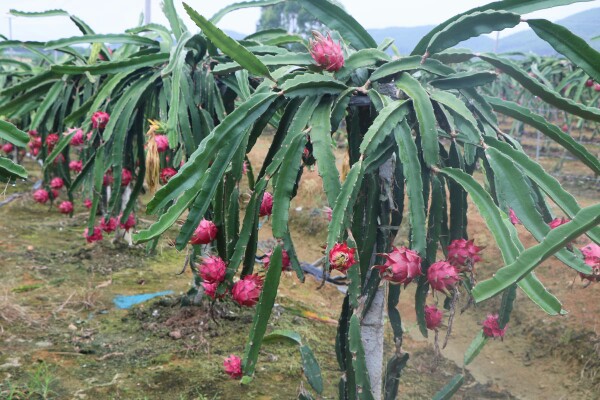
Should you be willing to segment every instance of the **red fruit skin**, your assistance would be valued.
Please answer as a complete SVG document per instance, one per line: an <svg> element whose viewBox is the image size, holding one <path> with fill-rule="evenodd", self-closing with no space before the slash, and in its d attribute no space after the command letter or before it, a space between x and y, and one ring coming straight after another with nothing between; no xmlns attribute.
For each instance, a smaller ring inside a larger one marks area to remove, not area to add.
<svg viewBox="0 0 600 400"><path fill-rule="evenodd" d="M569 131L569 126L566 124L565 123L562 127L562 131L566 133Z"/></svg>
<svg viewBox="0 0 600 400"><path fill-rule="evenodd" d="M85 229L84 234L84 238L85 236L87 243L91 243L102 240L103 238L102 232L100 228L96 226L96 227L93 228L93 233L89 235L88 228Z"/></svg>
<svg viewBox="0 0 600 400"><path fill-rule="evenodd" d="M430 266L427 272L427 279L433 290L440 291L446 293L453 289L460 280L459 271L453 265L446 261L438 261Z"/></svg>
<svg viewBox="0 0 600 400"><path fill-rule="evenodd" d="M383 265L377 265L373 267L378 269L382 279L387 280L391 283L396 284L404 284L405 286L409 283L416 277L422 275L421 266L421 262L422 260L418 253L406 247L399 247L401 248L392 247L392 252L383 255L386 259L386 263Z"/></svg>
<svg viewBox="0 0 600 400"><path fill-rule="evenodd" d="M5 154L9 154L13 152L14 148L14 145L11 143L4 143L6 144L2 145L2 150Z"/></svg>
<svg viewBox="0 0 600 400"><path fill-rule="evenodd" d="M46 138L46 143L48 147L48 150L51 151L58 142L60 138L58 134L56 134L52 133L54 134L49 134Z"/></svg>
<svg viewBox="0 0 600 400"><path fill-rule="evenodd" d="M209 256L204 258L201 265L199 269L200 275L204 282L211 283L218 283L222 282L225 278L226 272L226 264L220 257L216 256Z"/></svg>
<svg viewBox="0 0 600 400"><path fill-rule="evenodd" d="M120 228L125 229L123 230L128 231L131 229L136 225L136 221L135 217L133 213L130 213L126 221L124 222L120 222L119 224ZM118 220L121 221L122 217L122 215L123 214L119 215Z"/></svg>
<svg viewBox="0 0 600 400"><path fill-rule="evenodd" d="M498 320L499 318L498 314L489 314L486 319L483 323L483 332L486 337L495 338L500 337L500 338L504 337L506 329L506 325L504 328L500 329Z"/></svg>
<svg viewBox="0 0 600 400"><path fill-rule="evenodd" d="M107 187L108 186L112 185L112 184L114 181L114 179L112 175L110 174L104 174L103 179L103 186Z"/></svg>
<svg viewBox="0 0 600 400"><path fill-rule="evenodd" d="M131 171L125 168L123 168L121 174L121 186L127 186L131 182L133 177Z"/></svg>
<svg viewBox="0 0 600 400"><path fill-rule="evenodd" d="M509 211L509 216L510 220L513 225L521 224L521 223L513 209L511 208Z"/></svg>
<svg viewBox="0 0 600 400"><path fill-rule="evenodd" d="M166 151L169 149L169 145L167 136L163 135L155 135L155 139L157 147L158 152L161 153Z"/></svg>
<svg viewBox="0 0 600 400"><path fill-rule="evenodd" d="M592 79L588 79L585 83L586 88L587 87L591 87L594 86L594 81Z"/></svg>
<svg viewBox="0 0 600 400"><path fill-rule="evenodd" d="M72 202L68 201L63 201L58 207L60 212L63 214L68 214L72 213L73 209L73 205Z"/></svg>
<svg viewBox="0 0 600 400"><path fill-rule="evenodd" d="M328 33L326 37L317 32L313 33L314 41L312 38L309 42L310 54L318 66L328 71L333 72L340 70L344 65L344 55L341 47L341 43L334 42Z"/></svg>
<svg viewBox="0 0 600 400"><path fill-rule="evenodd" d="M107 112L98 111L93 114L91 119L92 123L92 127L95 129L104 129L109 121L110 120L110 116Z"/></svg>
<svg viewBox="0 0 600 400"><path fill-rule="evenodd" d="M585 274L580 272L579 274L582 280L587 280L591 282L600 282L600 246L595 243L590 243L580 249L583 254L585 259L585 263L590 266L592 270L592 274Z"/></svg>
<svg viewBox="0 0 600 400"><path fill-rule="evenodd" d="M291 261L289 255L286 250L282 250L282 271L286 271L290 270L291 266ZM272 251L266 253L264 258L263 259L263 265L267 270L269 267L270 263L270 259L272 255Z"/></svg>
<svg viewBox="0 0 600 400"><path fill-rule="evenodd" d="M86 198L83 202L84 206L88 209L91 209L92 205L92 200L91 200L88 198Z"/></svg>
<svg viewBox="0 0 600 400"><path fill-rule="evenodd" d="M50 197L48 192L44 189L37 189L33 194L33 200L41 204L45 204L49 199Z"/></svg>
<svg viewBox="0 0 600 400"><path fill-rule="evenodd" d="M101 230L107 233L110 233L116 230L118 223L117 219L113 217L110 217L107 221L106 217L103 217L101 221L99 227L100 225Z"/></svg>
<svg viewBox="0 0 600 400"><path fill-rule="evenodd" d="M204 293L209 297L214 300L219 299L221 299L225 297L225 293L218 295L217 290L218 292L219 283L216 283L202 282L202 285L204 289Z"/></svg>
<svg viewBox="0 0 600 400"><path fill-rule="evenodd" d="M430 306L425 306L424 310L425 314L426 327L430 330L435 330L442 324L443 314L436 306L432 305Z"/></svg>
<svg viewBox="0 0 600 400"><path fill-rule="evenodd" d="M53 189L59 190L63 188L64 187L64 183L63 179L59 177L56 177L52 179L50 183L50 187Z"/></svg>
<svg viewBox="0 0 600 400"><path fill-rule="evenodd" d="M474 240L457 239L452 241L447 248L448 252L448 260L453 266L458 267L466 266L468 261L472 265L481 260L479 253L482 249L475 245L474 244Z"/></svg>
<svg viewBox="0 0 600 400"><path fill-rule="evenodd" d="M231 291L232 299L241 306L251 307L257 303L262 289L262 279L258 275L252 274L254 275L248 275L234 284Z"/></svg>
<svg viewBox="0 0 600 400"><path fill-rule="evenodd" d="M83 164L82 160L75 160L69 162L69 169L74 172L76 173L80 173L82 169L83 165Z"/></svg>
<svg viewBox="0 0 600 400"><path fill-rule="evenodd" d="M600 92L600 83L594 83L593 89L598 92L599 90Z"/></svg>
<svg viewBox="0 0 600 400"><path fill-rule="evenodd" d="M163 185L167 183L171 178L177 174L177 172L175 169L170 167L165 167L167 168L163 168L160 172L160 181Z"/></svg>
<svg viewBox="0 0 600 400"><path fill-rule="evenodd" d="M75 133L71 139L70 144L70 145L75 146L80 146L84 144L84 135L82 130L78 129ZM71 130L66 134L70 134L73 130Z"/></svg>
<svg viewBox="0 0 600 400"><path fill-rule="evenodd" d="M346 242L342 243L336 243L331 250L329 254L329 260L331 269L335 269L341 271L339 272L345 273L351 266L355 264L355 258L354 258L356 249L348 247Z"/></svg>
<svg viewBox="0 0 600 400"><path fill-rule="evenodd" d="M242 365L240 357L234 355L230 355L230 356L224 359L223 366L225 371L230 377L234 379L238 379L242 377L243 373L242 372Z"/></svg>
<svg viewBox="0 0 600 400"><path fill-rule="evenodd" d="M217 226L211 221L203 219L195 230L190 242L193 245L209 244L216 238L218 231Z"/></svg>
<svg viewBox="0 0 600 400"><path fill-rule="evenodd" d="M570 220L563 217L564 218L556 218L554 219L549 223L548 224L551 229L553 229L557 228L557 227L567 223L571 221Z"/></svg>
<svg viewBox="0 0 600 400"><path fill-rule="evenodd" d="M259 215L260 217L269 216L272 214L273 202L273 195L269 192L264 192L259 211Z"/></svg>

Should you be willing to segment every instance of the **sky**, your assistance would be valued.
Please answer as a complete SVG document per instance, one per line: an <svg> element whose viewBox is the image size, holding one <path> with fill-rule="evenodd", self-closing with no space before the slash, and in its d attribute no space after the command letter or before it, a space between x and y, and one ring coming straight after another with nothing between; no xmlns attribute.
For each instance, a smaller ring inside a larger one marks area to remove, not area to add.
<svg viewBox="0 0 600 400"><path fill-rule="evenodd" d="M78 35L79 31L67 17L30 18L9 17L8 11L12 8L23 11L42 11L50 9L63 9L79 17L89 24L98 33L119 33L138 24L140 16L144 9L145 0L0 0L0 33L8 37L11 24L13 39L44 41ZM413 26L437 24L456 14L490 2L485 0L338 0L352 16L367 28L382 28L396 26ZM225 17L219 24L221 28L247 34L254 32L261 10L256 8L236 11ZM554 21L587 9L600 7L600 0L594 0L536 12L527 17L544 18ZM186 0L189 5L203 15L209 17L225 6L238 1L232 0ZM151 0L152 22L168 25L160 7L161 0ZM175 0L176 7L190 28L197 30L184 12L181 0ZM501 36L512 33L504 31ZM516 30L526 28L517 26Z"/></svg>

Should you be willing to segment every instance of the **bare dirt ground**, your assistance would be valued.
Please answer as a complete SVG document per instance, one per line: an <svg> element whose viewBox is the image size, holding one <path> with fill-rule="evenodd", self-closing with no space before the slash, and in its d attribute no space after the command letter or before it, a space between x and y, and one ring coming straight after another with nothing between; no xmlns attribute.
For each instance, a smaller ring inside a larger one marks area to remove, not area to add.
<svg viewBox="0 0 600 400"><path fill-rule="evenodd" d="M0 399L293 399L303 379L297 349L277 342L263 345L255 380L245 387L222 373L222 359L232 353L243 354L253 312L226 302L211 310L208 306L181 307L177 300L190 288L190 271L178 276L185 256L168 245L174 233L168 233L158 247L158 254L147 258L142 247L131 247L108 240L90 245L84 242L85 213L76 214L72 220L33 202L28 194L30 183L7 188L0 202L16 193L27 193L0 207ZM570 313L561 317L548 317L520 292L504 341L490 341L477 359L464 370L467 380L455 399L596 399L600 397L600 283L584 288L576 273L552 259L536 269L540 278ZM340 375L334 355L335 326L343 295L331 284L318 290L319 282L309 276L303 285L290 273L285 273L269 329L294 329L311 346L322 368L326 390L323 398L336 398L336 386ZM438 360L434 355L432 342L421 337L414 318L413 293L410 286L401 295L400 309L406 334L403 349L412 355L401 381L401 399L428 399L457 373L463 371L462 357L487 313L497 309L495 299L457 316L449 344ZM305 171L302 188L292 205L291 224L299 258L311 262L321 257L327 222L319 209L325 204L317 171ZM486 249L477 273L481 280L501 266L499 251L493 244L474 207L469 216L471 237ZM172 289L174 294L140 304L129 310L118 310L112 302L115 295L150 293ZM598 200L598 190L592 187L578 193L584 205ZM261 245L266 248L271 236L268 222L261 230ZM267 142L260 141L252 155L255 160L266 150ZM526 246L534 245L534 241L521 226L521 237ZM142 216L141 226L151 223Z"/></svg>

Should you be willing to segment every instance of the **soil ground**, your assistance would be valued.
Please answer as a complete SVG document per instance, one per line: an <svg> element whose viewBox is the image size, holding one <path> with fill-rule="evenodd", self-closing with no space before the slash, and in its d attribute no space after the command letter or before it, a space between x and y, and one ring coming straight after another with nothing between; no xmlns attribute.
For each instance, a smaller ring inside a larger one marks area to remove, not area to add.
<svg viewBox="0 0 600 400"><path fill-rule="evenodd" d="M243 354L253 312L226 301L212 309L207 305L182 307L179 301L192 282L189 270L179 275L185 256L170 245L175 231L166 234L153 257L147 257L142 247L110 242L110 237L99 243L86 244L82 237L86 215L82 212L69 219L33 202L29 194L33 180L6 188L0 202L11 200L0 208L0 399L293 399L303 381L298 348L278 342L263 345L254 382L243 387L222 372L222 359L232 353ZM553 259L538 267L537 274L570 313L561 317L548 317L520 292L505 339L489 342L477 359L464 370L462 356L487 314L498 307L493 300L457 316L448 346L436 358L432 340L422 339L415 322L411 287L402 293L399 307L406 333L402 349L410 353L410 361L402 376L400 390L402 399L427 399L456 374L464 371L467 379L455 399L600 399L600 284L584 286L574 272ZM325 386L324 398L335 398L339 374L334 351L336 321L344 294L331 284L318 289L320 283L309 276L302 285L292 273L284 274L269 329L291 329L297 331L314 351L322 369ZM298 254L303 261L311 262L321 257L327 222L319 209L325 204L317 171L306 171L300 191L292 205L291 222ZM488 277L501 265L499 252L474 208L469 213L469 232L479 245L486 246L477 272L479 280ZM113 303L114 296L164 291L172 290L174 294L137 305L129 310L118 310ZM574 186L584 206L598 200L598 187ZM260 247L267 251L271 234L268 222L261 230ZM257 158L266 151L267 141L260 141L252 155ZM519 226L524 244L528 247L536 242ZM140 214L140 228L152 223ZM430 303L443 301L432 297Z"/></svg>

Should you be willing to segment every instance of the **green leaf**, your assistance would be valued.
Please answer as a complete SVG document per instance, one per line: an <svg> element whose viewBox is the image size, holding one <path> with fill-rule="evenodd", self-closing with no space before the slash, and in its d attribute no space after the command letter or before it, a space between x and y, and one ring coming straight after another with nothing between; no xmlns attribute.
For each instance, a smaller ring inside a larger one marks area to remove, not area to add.
<svg viewBox="0 0 600 400"><path fill-rule="evenodd" d="M61 9L55 9L39 12L29 12L21 11L13 9L10 9L8 13L14 16L25 17L44 17L65 16L69 16L69 13Z"/></svg>
<svg viewBox="0 0 600 400"><path fill-rule="evenodd" d="M105 62L91 65L53 65L50 70L56 73L75 75L87 73L93 75L114 74L122 72L131 72L137 69L145 67L151 67L166 62L170 56L165 53L155 53L157 54L152 54L135 57L131 57L125 60Z"/></svg>
<svg viewBox="0 0 600 400"><path fill-rule="evenodd" d="M475 12L464 15L452 22L435 34L431 38L425 52L426 56L437 53L454 46L468 39L484 34L502 30L506 28L511 28L519 24L521 19L520 15L504 11L495 11L489 10L487 11Z"/></svg>
<svg viewBox="0 0 600 400"><path fill-rule="evenodd" d="M0 139L10 142L19 147L26 147L29 141L29 136L27 133L20 130L12 124L4 120L0 120Z"/></svg>
<svg viewBox="0 0 600 400"><path fill-rule="evenodd" d="M431 80L430 84L435 87L444 90L469 88L471 87L482 86L491 83L498 77L494 72L482 71L468 71L466 72L461 72L447 76L447 77Z"/></svg>
<svg viewBox="0 0 600 400"><path fill-rule="evenodd" d="M476 302L480 302L488 299L496 295L509 286L515 283L524 277L543 261L564 247L574 239L600 223L600 204L596 204L582 209L573 220L550 231L541 243L530 248L521 253L515 262L500 269L496 272L493 278L481 282L474 287L472 293Z"/></svg>
<svg viewBox="0 0 600 400"><path fill-rule="evenodd" d="M286 97L291 98L309 96L318 96L328 94L338 94L347 89L346 85L334 79L333 77L326 75L308 73L297 76L284 82L281 87Z"/></svg>
<svg viewBox="0 0 600 400"><path fill-rule="evenodd" d="M589 75L593 79L597 82L600 82L600 53L593 48L582 38L574 34L565 27L543 19L528 19L526 22L540 38L550 44L557 52L561 53Z"/></svg>
<svg viewBox="0 0 600 400"><path fill-rule="evenodd" d="M413 56L409 57L405 57L386 63L377 69L371 74L370 79L371 81L375 81L386 78L393 77L405 71L418 70L423 70L441 76L446 76L455 73L454 69L451 68L434 59L427 59L423 62L421 56Z"/></svg>
<svg viewBox="0 0 600 400"><path fill-rule="evenodd" d="M95 35L89 35L75 36L46 42L45 47L48 50L53 50L58 48L77 44L94 43L104 43L127 44L131 44L139 46L159 46L158 42L149 38L137 35L125 34L97 34Z"/></svg>
<svg viewBox="0 0 600 400"><path fill-rule="evenodd" d="M432 397L433 400L447 400L451 399L456 392L457 392L464 382L464 378L462 374L457 374L451 381Z"/></svg>
<svg viewBox="0 0 600 400"><path fill-rule="evenodd" d="M562 131L559 127L548 122L543 117L532 112L529 109L512 102L502 100L498 98L485 96L486 101L491 104L494 110L523 122L537 129L544 134L561 145L594 171L596 174L600 174L600 162L597 157L589 153L585 147L576 141L570 136Z"/></svg>
<svg viewBox="0 0 600 400"><path fill-rule="evenodd" d="M339 32L344 39L348 41L354 48L358 50L366 48L376 48L377 44L371 36L355 19L339 6L327 0L303 0L298 3L321 22L328 27Z"/></svg>
<svg viewBox="0 0 600 400"><path fill-rule="evenodd" d="M407 73L403 73L396 82L396 86L403 91L412 99L419 126L419 132L421 136L421 141L423 152L423 158L426 165L430 167L436 165L438 161L438 154L439 150L438 143L438 137L436 125L436 120L432 104L428 94L418 81L413 77Z"/></svg>
<svg viewBox="0 0 600 400"><path fill-rule="evenodd" d="M0 157L0 175L6 177L18 176L24 179L28 178L28 174L24 167L15 163L9 159L4 157Z"/></svg>
<svg viewBox="0 0 600 400"><path fill-rule="evenodd" d="M269 319L274 305L282 269L282 248L279 243L274 249L270 259L270 267L267 271L264 283L256 309L248 341L246 345L243 363L243 371L245 376L251 377L254 373L259 353L266 330Z"/></svg>
<svg viewBox="0 0 600 400"><path fill-rule="evenodd" d="M194 23L201 28L204 34L219 48L232 59L241 65L251 73L257 75L266 77L273 80L267 67L254 55L236 41L225 34L211 22L207 20L184 2L183 4L186 11Z"/></svg>

